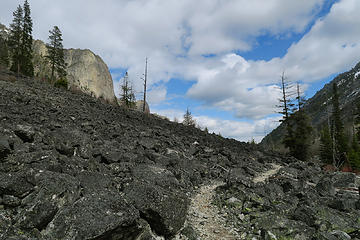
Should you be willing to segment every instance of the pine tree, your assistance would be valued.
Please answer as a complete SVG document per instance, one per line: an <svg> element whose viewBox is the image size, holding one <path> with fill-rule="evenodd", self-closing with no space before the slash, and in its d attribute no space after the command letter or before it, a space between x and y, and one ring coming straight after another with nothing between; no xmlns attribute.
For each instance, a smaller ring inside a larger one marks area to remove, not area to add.
<svg viewBox="0 0 360 240"><path fill-rule="evenodd" d="M55 75L55 71L56 71L58 78L63 79L66 77L66 66L64 58L64 51L62 41L63 41L62 36L62 34L60 30L56 25L52 28L54 29L49 31L50 35L49 36L50 43L46 44L48 51L48 56L46 56L49 60L51 67L51 79L54 80Z"/></svg>
<svg viewBox="0 0 360 240"><path fill-rule="evenodd" d="M326 124L322 129L320 135L320 158L324 164L332 164L333 162L333 142L330 130L328 124Z"/></svg>
<svg viewBox="0 0 360 240"><path fill-rule="evenodd" d="M136 104L135 94L131 85L128 78L128 73L127 71L123 80L123 84L121 86L121 93L122 91L121 97L121 101L124 106L128 108L134 108Z"/></svg>
<svg viewBox="0 0 360 240"><path fill-rule="evenodd" d="M335 150L335 154L336 158L334 163L336 168L340 168L347 160L348 145L347 142L346 137L344 133L344 126L341 119L341 116L339 100L339 96L336 83L334 83L333 86L333 96L332 100L333 108L333 117L332 132L334 140Z"/></svg>
<svg viewBox="0 0 360 240"><path fill-rule="evenodd" d="M204 132L209 133L209 131L207 127L205 127L204 130Z"/></svg>
<svg viewBox="0 0 360 240"><path fill-rule="evenodd" d="M353 135L352 138L351 147L348 156L350 165L353 170L360 170L360 156L359 131L358 125L360 124L360 105L359 102L355 108L354 106L355 112L353 112L353 127L352 131Z"/></svg>
<svg viewBox="0 0 360 240"><path fill-rule="evenodd" d="M32 20L30 15L31 13L29 4L27 0L25 0L23 9L24 11L23 23L22 28L22 32L21 59L21 65L20 63L21 72L25 75L30 77L34 76L34 68L32 60L33 58L33 53L32 46L33 42L32 33L32 29L33 25Z"/></svg>
<svg viewBox="0 0 360 240"><path fill-rule="evenodd" d="M354 134L353 137L352 141L351 148L348 155L350 165L353 170L360 170L360 147L358 139L356 134Z"/></svg>
<svg viewBox="0 0 360 240"><path fill-rule="evenodd" d="M296 143L294 142L295 138L293 128L293 122L290 118L292 108L294 105L292 102L291 95L292 95L290 90L292 86L286 79L284 72L281 77L281 85L280 87L282 95L282 98L279 99L280 105L276 106L282 109L279 113L283 115L283 118L279 121L284 123L286 131L286 133L283 140L283 144L284 144L286 148L290 148Z"/></svg>
<svg viewBox="0 0 360 240"><path fill-rule="evenodd" d="M299 83L297 85L297 106L293 111L287 121L288 121L287 127L288 129L288 133L284 140L285 146L289 148L290 152L290 155L300 160L305 161L308 159L311 137L312 129L309 118L302 107L305 103L305 99L301 96Z"/></svg>
<svg viewBox="0 0 360 240"><path fill-rule="evenodd" d="M196 123L196 122L193 118L191 112L190 113L189 108L187 108L186 113L184 115L184 119L182 123L187 126L191 126L195 127Z"/></svg>
<svg viewBox="0 0 360 240"><path fill-rule="evenodd" d="M9 65L9 54L7 40L0 36L0 66L1 66L7 69Z"/></svg>
<svg viewBox="0 0 360 240"><path fill-rule="evenodd" d="M14 18L12 24L10 24L10 30L9 45L11 52L11 58L12 62L10 70L15 72L20 73L20 68L22 61L22 38L23 16L23 10L21 6L19 5L15 12L13 12L13 16Z"/></svg>

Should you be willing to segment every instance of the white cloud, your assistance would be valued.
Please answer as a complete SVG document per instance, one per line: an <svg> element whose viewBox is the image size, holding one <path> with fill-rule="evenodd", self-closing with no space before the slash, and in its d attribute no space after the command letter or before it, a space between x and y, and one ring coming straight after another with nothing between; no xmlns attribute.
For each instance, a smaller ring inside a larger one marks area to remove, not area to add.
<svg viewBox="0 0 360 240"><path fill-rule="evenodd" d="M294 43L283 58L274 58L269 61L247 61L240 56L234 54L230 54L212 59L213 63L205 62L196 72L198 81L188 92L188 96L204 101L208 104L226 110L235 112L236 116L255 119L263 117L273 111L280 93L273 90L273 85L278 83L280 79L280 74L284 71L290 81L301 81L308 83L319 80L332 74L347 70L360 60L359 54L360 50L360 19L358 15L360 8L360 1L354 0L343 0L333 5L329 14L323 18L318 20L311 29L298 43ZM231 57L231 61L224 61Z"/></svg>
<svg viewBox="0 0 360 240"><path fill-rule="evenodd" d="M201 0L195 2L191 0L168 0L164 1L154 0L105 0L101 1L93 0L64 0L60 1L32 0L31 6L34 23L34 36L43 40L47 39L49 30L54 25L58 25L63 33L65 47L82 48L89 48L104 58L106 63L111 67L129 68L129 73L139 78L143 72L144 60L147 55L150 59L151 71L151 82L165 81L178 74L183 75L185 69L199 56L206 53L219 54L237 49L250 49L255 42L255 37L268 32L275 35L290 31L301 32L312 19L314 14L325 0L290 1L286 0L258 0L254 1L242 0L213 1ZM9 25L17 4L22 4L23 0L2 0L2 6L0 10L1 21ZM186 61L177 58L185 53L187 57Z"/></svg>
<svg viewBox="0 0 360 240"><path fill-rule="evenodd" d="M88 48L100 55L111 68L127 69L137 92L142 91L142 75L144 71L145 57L149 57L149 86L164 86L168 80L174 77L197 81L186 95L200 100L207 105L234 112L237 117L244 117L258 120L275 111L273 107L277 103L278 93L273 87L279 80L281 72L285 70L290 80L301 80L307 82L316 81L333 73L346 70L359 60L360 44L360 19L358 15L360 8L360 0L342 0L335 4L328 15L318 20L311 29L301 40L290 47L284 57L272 59L268 61L248 61L241 56L234 54L235 50L249 51L258 44L255 38L265 35L283 38L294 33L302 33L327 0L290 1L286 0L226 0L222 1L194 0L102 0L64 0L60 1L32 0L31 5L34 27L34 37L47 41L48 31L57 24L63 32L64 44L66 48ZM12 19L12 13L23 0L1 0L0 21L8 25ZM166 99L166 88L160 87L149 93L149 98L154 104ZM202 54L215 54L213 58L206 58ZM115 83L115 93L119 86Z"/></svg>
<svg viewBox="0 0 360 240"><path fill-rule="evenodd" d="M258 142L273 129L279 125L279 121L280 117L269 117L262 119L251 121L243 121L225 120L218 118L213 118L206 116L201 116L193 115L193 117L203 130L206 126L210 133L220 133L224 137L232 138L241 141L249 142L253 139ZM183 120L184 111L179 110L175 109L165 109L161 110L153 109L157 114L168 117L172 121L176 118L180 122L184 121Z"/></svg>
<svg viewBox="0 0 360 240"><path fill-rule="evenodd" d="M147 102L152 105L154 105L158 104L162 102L166 99L167 93L166 87L162 85L160 86L153 87L152 90L151 88L147 95Z"/></svg>

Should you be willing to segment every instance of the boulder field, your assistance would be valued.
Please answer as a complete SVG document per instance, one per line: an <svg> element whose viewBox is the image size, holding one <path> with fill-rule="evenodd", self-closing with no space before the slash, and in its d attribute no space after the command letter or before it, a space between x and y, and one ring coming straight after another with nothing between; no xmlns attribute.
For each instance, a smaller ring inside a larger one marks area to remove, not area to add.
<svg viewBox="0 0 360 240"><path fill-rule="evenodd" d="M3 71L0 74L0 239L13 240L31 239L42 240L118 240L123 239L146 240L169 239L222 239L218 236L225 231L236 239L360 239L360 205L358 188L360 184L359 178L351 173L326 173L315 163L307 163L272 152L268 152L257 146L225 138L150 115L128 110L105 103L88 95L55 88L49 84ZM199 225L220 226L209 234ZM200 202L211 209L209 218Z"/></svg>

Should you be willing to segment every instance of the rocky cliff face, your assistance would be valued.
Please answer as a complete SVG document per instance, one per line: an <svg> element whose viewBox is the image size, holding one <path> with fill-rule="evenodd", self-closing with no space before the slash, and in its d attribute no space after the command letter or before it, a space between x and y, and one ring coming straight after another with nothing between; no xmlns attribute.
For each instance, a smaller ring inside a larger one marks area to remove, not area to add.
<svg viewBox="0 0 360 240"><path fill-rule="evenodd" d="M318 239L323 240L360 238L360 204L358 190L360 179L351 173L324 173L317 164L300 162L262 149L257 146L222 138L216 135L135 111L131 111L104 103L87 95L58 89L49 84L27 78L23 79L11 73L0 72L0 240L66 240L70 239L105 240L214 239Z"/></svg>
<svg viewBox="0 0 360 240"><path fill-rule="evenodd" d="M9 33L9 29L6 28L6 26L0 23L0 37L4 38L8 38L7 37Z"/></svg>
<svg viewBox="0 0 360 240"><path fill-rule="evenodd" d="M101 98L109 102L116 103L112 78L107 66L101 58L89 50L73 49L65 49L65 61L67 65L67 77L70 88L78 89L97 98ZM47 49L45 44L41 40L36 40L33 45L34 55L35 75L41 77L51 76L51 71L49 65L44 57L47 55Z"/></svg>

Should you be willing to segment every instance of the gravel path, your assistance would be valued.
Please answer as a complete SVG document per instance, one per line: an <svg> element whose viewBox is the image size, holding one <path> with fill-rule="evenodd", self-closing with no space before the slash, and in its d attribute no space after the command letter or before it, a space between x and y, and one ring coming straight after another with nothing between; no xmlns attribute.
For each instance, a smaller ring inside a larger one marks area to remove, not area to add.
<svg viewBox="0 0 360 240"><path fill-rule="evenodd" d="M282 166L276 164L272 164L273 168L261 174L253 179L254 184L255 183L264 182L270 177L274 175L279 171Z"/></svg>
<svg viewBox="0 0 360 240"><path fill-rule="evenodd" d="M219 186L223 185L223 182L212 182L211 184L203 186L199 189L198 194L192 199L190 208L189 213L189 218L188 220L196 231L197 231L201 240L214 240L225 239L230 240L234 239L239 239L232 231L225 226L225 220L223 216L219 214L218 208L214 205L212 205L212 201L215 194L215 189Z"/></svg>
<svg viewBox="0 0 360 240"><path fill-rule="evenodd" d="M198 233L201 240L217 240L221 239L232 240L240 239L240 236L232 229L226 226L225 216L219 213L219 209L211 203L215 194L215 189L220 186L226 184L222 182L215 181L207 185L200 187L197 194L192 198L190 207L189 211L188 220L192 226ZM277 173L281 167L280 165L273 164L273 168L261 174L253 179L254 183L262 182L266 181L269 177Z"/></svg>

